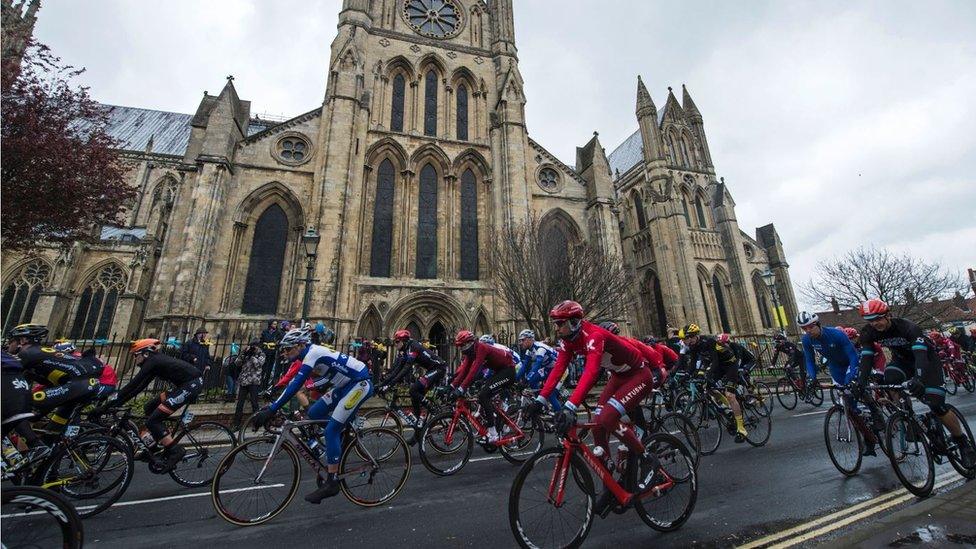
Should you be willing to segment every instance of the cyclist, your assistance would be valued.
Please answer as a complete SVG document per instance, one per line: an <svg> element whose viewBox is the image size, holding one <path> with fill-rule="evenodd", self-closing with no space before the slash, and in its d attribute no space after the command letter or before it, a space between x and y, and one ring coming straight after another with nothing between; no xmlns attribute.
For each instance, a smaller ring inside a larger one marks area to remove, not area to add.
<svg viewBox="0 0 976 549"><path fill-rule="evenodd" d="M23 366L18 358L5 350L2 353L2 367L0 367L0 377L2 377L2 437L7 437L12 431L16 431L30 450L29 459L34 459L49 451L48 447L43 444L31 427L30 420L36 417L31 408L31 398L30 385L24 376Z"/></svg>
<svg viewBox="0 0 976 549"><path fill-rule="evenodd" d="M742 384L749 385L749 377L756 364L756 359L752 352L745 346L738 342L731 340L731 335L727 333L722 333L717 336L716 340L721 344L730 347L737 357L739 377Z"/></svg>
<svg viewBox="0 0 976 549"><path fill-rule="evenodd" d="M102 364L93 358L77 357L56 351L52 348L40 346L50 331L45 326L34 324L22 324L12 329L8 335L8 352L17 355L21 362L26 380L44 385L32 393L33 406L43 415L51 414L50 418L52 423L63 428L77 407L84 404L96 394L98 383L98 378L102 372Z"/></svg>
<svg viewBox="0 0 976 549"><path fill-rule="evenodd" d="M667 378L668 372L661 355L657 350L634 337L620 336L620 330L618 325L611 321L606 321L600 324L600 327L624 339L640 352L647 365L651 367L651 371L653 382L653 387L658 388L663 385Z"/></svg>
<svg viewBox="0 0 976 549"><path fill-rule="evenodd" d="M551 372L556 360L557 353L551 346L537 341L533 330L526 329L521 331L518 338L519 344L526 354L526 364L517 372L516 381L525 380L530 388L538 391ZM562 410L562 404L558 395L563 382L569 373L568 368L560 380L556 390L550 394L548 401L554 413Z"/></svg>
<svg viewBox="0 0 976 549"><path fill-rule="evenodd" d="M970 333L968 336L961 326L955 326L950 333L950 339L958 345L963 351L970 352L976 351L976 331L976 327L970 329Z"/></svg>
<svg viewBox="0 0 976 549"><path fill-rule="evenodd" d="M961 360L961 348L951 338L947 338L940 332L932 329L928 335L935 345L938 352L942 360L951 362Z"/></svg>
<svg viewBox="0 0 976 549"><path fill-rule="evenodd" d="M346 426L355 415L360 407L373 393L370 371L365 363L349 356L323 346L311 344L311 328L304 327L292 329L278 342L278 348L288 362L301 359L302 365L298 372L275 402L256 413L252 418L254 428L266 425L278 410L300 390L309 376L316 377L316 385L325 394L308 409L308 419L321 420L329 418L324 431L328 472L326 481L322 487L305 496L305 500L318 505L323 499L337 495L340 491L338 476L339 461L341 456L341 436Z"/></svg>
<svg viewBox="0 0 976 549"><path fill-rule="evenodd" d="M877 376L877 383L883 383L883 374L886 364L886 358L884 354L883 349L878 343L874 343L873 347L875 351L873 370L874 375ZM850 327L839 328L843 330L853 344L859 357L861 352L860 335L857 329Z"/></svg>
<svg viewBox="0 0 976 549"><path fill-rule="evenodd" d="M133 341L130 350L139 371L129 382L118 391L116 399L109 404L120 407L140 394L155 380L159 379L167 382L173 386L173 391L164 391L156 398L151 399L142 407L146 416L145 427L140 433L150 452L161 446L166 470L172 470L186 454L185 448L177 443L167 431L164 421L181 407L194 401L203 388L203 381L200 370L193 364L160 352L161 342L153 338L144 338ZM107 404L95 409L92 413L96 416L103 414Z"/></svg>
<svg viewBox="0 0 976 549"><path fill-rule="evenodd" d="M861 331L862 346L858 384L863 390L870 374L875 352L873 344L877 342L891 351L892 360L885 369L885 384L907 383L909 392L928 406L932 412L948 429L960 449L963 464L967 469L976 466L976 451L970 443L956 416L946 407L943 372L934 344L915 323L903 318L892 317L887 303L880 299L870 299L860 304L859 313L868 323Z"/></svg>
<svg viewBox="0 0 976 549"><path fill-rule="evenodd" d="M735 443L741 443L745 441L747 434L743 421L742 411L734 392L734 385L739 383L738 364L737 356L731 348L718 342L715 338L701 335L699 326L695 324L688 324L679 333L683 341L688 347L688 361L692 364L697 364L701 359L703 367L707 367L707 377L722 391L733 413L736 427ZM724 387L724 383L728 383L731 387Z"/></svg>
<svg viewBox="0 0 976 549"><path fill-rule="evenodd" d="M809 376L816 382L814 375L816 368L817 354L825 358L830 375L835 385L843 387L848 385L856 379L859 360L856 349L844 331L834 327L823 327L817 314L801 311L796 318L796 323L805 332L801 340L806 368ZM864 455L875 456L877 439L872 431L867 427L858 411L857 402L845 393L843 399L848 416L864 438L866 446ZM876 422L880 422L880 417L872 406L872 413Z"/></svg>
<svg viewBox="0 0 976 549"><path fill-rule="evenodd" d="M514 382L517 367L519 361L516 353L506 347L496 344L490 344L476 339L473 333L463 329L456 335L454 343L461 351L462 361L451 384L455 397L460 398L483 368L490 374L478 396L478 400L481 405L482 415L488 428L488 442L495 442L499 439L497 421L491 401L495 396Z"/></svg>
<svg viewBox="0 0 976 549"><path fill-rule="evenodd" d="M402 329L395 332L394 341L399 346L394 364L389 374L380 383L376 390L383 392L402 379L413 370L416 365L422 368L426 371L410 386L409 391L413 412L411 422L414 429L414 435L410 442L415 442L421 416L421 403L428 390L437 385L444 378L446 370L446 364L420 343L412 339L411 333L407 330Z"/></svg>
<svg viewBox="0 0 976 549"><path fill-rule="evenodd" d="M79 351L73 343L64 341L54 345L55 351L71 355L78 358L85 357L97 360L101 363L103 368L99 380L99 384L95 395L95 399L103 399L115 392L117 384L117 375L113 367L97 358L94 349L88 349L83 353Z"/></svg>
<svg viewBox="0 0 976 549"><path fill-rule="evenodd" d="M773 338L775 346L771 364L775 365L781 352L786 358L784 368L790 370L799 374L802 387L806 387L807 372L804 363L804 355L803 351L787 338L786 335L780 332L775 334Z"/></svg>

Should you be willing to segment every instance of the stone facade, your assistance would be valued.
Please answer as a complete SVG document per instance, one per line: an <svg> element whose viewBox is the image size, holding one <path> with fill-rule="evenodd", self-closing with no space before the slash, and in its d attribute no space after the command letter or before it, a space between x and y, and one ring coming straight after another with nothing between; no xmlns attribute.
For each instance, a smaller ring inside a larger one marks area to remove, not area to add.
<svg viewBox="0 0 976 549"><path fill-rule="evenodd" d="M671 94L660 116L642 82L638 84L637 119L640 129L608 157L596 135L578 150L575 166L566 165L529 137L524 119L525 91L516 53L511 1L450 0L455 19L421 14L402 0L343 0L322 106L294 118L275 123L250 116L250 102L239 99L231 77L218 95L205 94L194 116L113 106L111 132L124 141L131 182L140 192L123 228L103 228L100 244L77 244L68 251L42 250L30 258L3 255L3 288L10 289L28 264L47 270L31 318L51 325L57 335L85 329L77 315L100 315L107 306L115 305L110 327L96 326L83 335L180 334L204 323L213 334L234 337L257 332L270 317L298 318L302 307L306 258L300 236L310 227L322 235L316 256L309 317L332 325L341 336L382 336L407 326L421 337L441 341L458 329L513 334L518 329L495 290L485 257L493 231L534 214L569 241L594 240L623 258L635 281L635 306L624 323L632 333L662 333L664 326L696 321L710 331L757 332L770 325L770 297L756 274L772 267L788 314L796 312L783 248L772 224L759 230L755 239L739 230L729 189L715 175L700 115L686 92L681 106ZM97 302L97 279L107 266L123 271L125 287ZM477 278L463 275L464 252L477 239ZM380 218L392 210L388 233ZM420 265L435 272L417 278ZM422 181L433 169L437 184ZM460 230L463 208L468 229ZM436 257L427 262L426 245Z"/></svg>

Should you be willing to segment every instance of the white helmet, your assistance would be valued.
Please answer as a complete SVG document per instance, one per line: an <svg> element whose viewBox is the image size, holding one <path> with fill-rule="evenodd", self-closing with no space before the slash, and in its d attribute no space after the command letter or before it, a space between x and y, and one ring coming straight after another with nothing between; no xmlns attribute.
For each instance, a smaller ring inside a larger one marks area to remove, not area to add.
<svg viewBox="0 0 976 549"><path fill-rule="evenodd" d="M798 326L803 327L818 323L821 321L816 313L809 313L805 311L801 311L796 318L796 322Z"/></svg>
<svg viewBox="0 0 976 549"><path fill-rule="evenodd" d="M287 348L311 343L310 330L308 326L300 328L295 328L288 331L282 338L278 344L278 348Z"/></svg>
<svg viewBox="0 0 976 549"><path fill-rule="evenodd" d="M531 339L535 340L536 339L534 331L529 329L525 329L520 332L518 338L520 340L527 339Z"/></svg>
<svg viewBox="0 0 976 549"><path fill-rule="evenodd" d="M480 335L479 341L491 345L495 344L495 340L492 334L485 334L481 336Z"/></svg>

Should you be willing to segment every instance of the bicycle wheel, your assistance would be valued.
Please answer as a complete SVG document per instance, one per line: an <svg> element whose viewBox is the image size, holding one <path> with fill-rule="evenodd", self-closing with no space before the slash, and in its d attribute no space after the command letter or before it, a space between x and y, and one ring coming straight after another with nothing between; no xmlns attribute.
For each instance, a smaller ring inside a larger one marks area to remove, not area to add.
<svg viewBox="0 0 976 549"><path fill-rule="evenodd" d="M694 396L687 390L682 390L675 398L675 410L689 419L696 428L700 428L703 417L703 410L704 402L700 395Z"/></svg>
<svg viewBox="0 0 976 549"><path fill-rule="evenodd" d="M758 411L762 412L765 416L771 415L773 407L773 392L767 383L759 381L754 383L751 392L751 397L754 401Z"/></svg>
<svg viewBox="0 0 976 549"><path fill-rule="evenodd" d="M403 437L391 428L367 428L358 433L354 443L347 445L342 454L339 465L340 488L345 496L354 504L366 507L372 507L389 502L401 491L409 476L411 461L410 450Z"/></svg>
<svg viewBox="0 0 976 549"><path fill-rule="evenodd" d="M896 412L889 417L885 434L889 451L889 459L898 478L909 491L919 497L927 497L932 491L935 480L935 473L934 462L930 447L923 428L915 421L903 412Z"/></svg>
<svg viewBox="0 0 976 549"><path fill-rule="evenodd" d="M827 411L824 426L824 438L829 457L836 468L845 476L854 476L858 471L862 462L863 442L860 434L849 417L843 405L835 405Z"/></svg>
<svg viewBox="0 0 976 549"><path fill-rule="evenodd" d="M832 385L829 390L829 394L832 405L837 406L835 405L840 405L843 403L840 394L840 390L836 385Z"/></svg>
<svg viewBox="0 0 976 549"><path fill-rule="evenodd" d="M745 403L741 408L743 416L743 422L747 432L746 438L746 442L755 447L761 447L767 443L771 434L771 417L762 413L752 403Z"/></svg>
<svg viewBox="0 0 976 549"><path fill-rule="evenodd" d="M23 486L13 486L2 489L2 542L4 548L60 547L67 549L80 549L83 545L84 537L82 520L70 502L56 493L39 487Z"/></svg>
<svg viewBox="0 0 976 549"><path fill-rule="evenodd" d="M823 404L824 400L824 391L822 386L818 382L808 393L808 402L815 407L819 407Z"/></svg>
<svg viewBox="0 0 976 549"><path fill-rule="evenodd" d="M543 450L526 461L519 470L512 484L509 496L508 509L509 524L519 546L523 548L577 548L583 543L592 525L593 520L594 490L592 479L581 457L575 452L569 456L568 466L574 474L556 475L556 471L563 463L565 449L558 447ZM563 478L563 484L561 493L551 495L554 478Z"/></svg>
<svg viewBox="0 0 976 549"><path fill-rule="evenodd" d="M700 440L698 432L687 417L682 414L675 412L668 412L660 417L657 421L660 431L674 436L683 442L688 448L691 454L696 469L700 458Z"/></svg>
<svg viewBox="0 0 976 549"><path fill-rule="evenodd" d="M956 382L954 378L949 372L945 372L944 379L944 384L946 391L949 395L954 395L958 392L958 387Z"/></svg>
<svg viewBox="0 0 976 549"><path fill-rule="evenodd" d="M130 483L134 472L134 460L128 446L116 438L103 435L92 434L78 437L58 449L48 459L48 463L42 475L41 487L52 489L68 499L82 519L94 516L108 508L124 494Z"/></svg>
<svg viewBox="0 0 976 549"><path fill-rule="evenodd" d="M453 412L444 412L428 420L421 432L419 454L425 467L434 474L441 476L447 476L452 475L459 471L469 460L473 450L474 438L470 428L465 421L459 419L455 424L453 420Z"/></svg>
<svg viewBox="0 0 976 549"><path fill-rule="evenodd" d="M533 454L543 447L545 439L545 430L538 417L528 421L518 409L514 415L513 420L524 433L523 437L507 445L500 447L501 454L509 462L516 465L520 465ZM507 436L507 424L500 436Z"/></svg>
<svg viewBox="0 0 976 549"><path fill-rule="evenodd" d="M968 470L963 464L961 455L957 444L954 444L948 454L950 462L955 470L961 475L970 479L976 478L976 466ZM973 434L966 420L956 407L947 404L950 413L955 415L972 447L976 447L976 440L974 440ZM943 424L942 428L944 436L947 441L952 440L951 434Z"/></svg>
<svg viewBox="0 0 976 549"><path fill-rule="evenodd" d="M967 369L962 371L963 379L962 386L970 393L976 392L976 379L973 374Z"/></svg>
<svg viewBox="0 0 976 549"><path fill-rule="evenodd" d="M251 420L256 412L248 416L238 429L236 440L239 445L247 448L246 451L251 459L262 459L266 457L271 448L270 444L246 444L253 441L266 441L270 436L271 440L281 432L281 427L286 420L286 415L280 411L275 414L266 427L254 430L251 425Z"/></svg>
<svg viewBox="0 0 976 549"><path fill-rule="evenodd" d="M289 443L283 443L275 454L271 455L269 450L264 450L266 457L258 459L250 457L247 445L260 445L264 448L269 448L273 441L257 439L239 446L226 455L218 465L211 488L212 501L216 511L224 520L240 526L250 526L264 523L278 515L293 499L300 483L301 473L297 452Z"/></svg>
<svg viewBox="0 0 976 549"><path fill-rule="evenodd" d="M400 436L404 436L404 427L403 422L400 417L388 408L376 408L368 411L361 415L364 421L364 425L369 428L375 427L391 429L397 432Z"/></svg>
<svg viewBox="0 0 976 549"><path fill-rule="evenodd" d="M726 428L719 414L713 406L703 405L704 412L701 414L702 419L697 429L697 434L699 438L699 445L701 456L710 455L717 451L723 437L723 432Z"/></svg>
<svg viewBox="0 0 976 549"><path fill-rule="evenodd" d="M782 407L787 410L792 410L796 407L798 400L796 389L789 379L784 377L778 380L776 386L776 396Z"/></svg>
<svg viewBox="0 0 976 549"><path fill-rule="evenodd" d="M186 455L169 474L175 481L184 486L191 487L200 487L212 481L217 465L236 445L235 437L229 428L217 422L207 421L180 430L176 442L183 445L186 450Z"/></svg>
<svg viewBox="0 0 976 549"><path fill-rule="evenodd" d="M645 454L640 461L638 496L633 505L641 519L650 527L661 532L669 532L677 529L687 521L693 511L697 498L697 475L690 451L677 437L664 433L655 433L650 436Z"/></svg>

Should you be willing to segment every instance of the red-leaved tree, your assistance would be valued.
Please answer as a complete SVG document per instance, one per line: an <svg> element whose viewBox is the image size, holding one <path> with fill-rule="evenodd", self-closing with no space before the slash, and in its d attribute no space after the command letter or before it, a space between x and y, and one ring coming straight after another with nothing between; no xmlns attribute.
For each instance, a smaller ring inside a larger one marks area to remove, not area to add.
<svg viewBox="0 0 976 549"><path fill-rule="evenodd" d="M2 191L2 214L0 224L3 246L7 249L27 250L43 243L66 244L76 240L90 239L99 225L118 223L125 206L131 202L135 192L124 180L125 166L114 150L119 144L106 133L107 116L103 107L90 98L87 88L73 85L71 80L82 71L65 65L43 45L31 43L21 59L2 59L2 129L0 179Z"/></svg>

